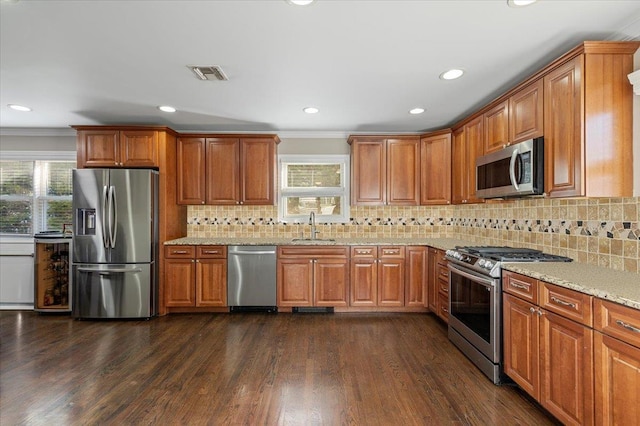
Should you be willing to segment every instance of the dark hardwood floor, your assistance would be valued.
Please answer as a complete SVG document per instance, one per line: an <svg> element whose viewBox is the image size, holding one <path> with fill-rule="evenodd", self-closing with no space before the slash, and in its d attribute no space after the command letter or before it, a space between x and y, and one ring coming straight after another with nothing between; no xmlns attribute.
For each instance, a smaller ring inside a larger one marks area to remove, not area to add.
<svg viewBox="0 0 640 426"><path fill-rule="evenodd" d="M0 311L0 425L34 424L62 425L73 424L233 424L256 425L288 424L437 425L541 425L554 423L514 386L494 386L447 339L445 326L430 314L176 314L147 321L75 321L66 316L47 316L29 312Z"/></svg>

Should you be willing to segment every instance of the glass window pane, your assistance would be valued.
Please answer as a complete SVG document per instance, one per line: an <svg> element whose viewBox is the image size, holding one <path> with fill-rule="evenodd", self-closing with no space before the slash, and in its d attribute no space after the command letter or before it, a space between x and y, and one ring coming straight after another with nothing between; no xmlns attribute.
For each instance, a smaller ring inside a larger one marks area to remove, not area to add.
<svg viewBox="0 0 640 426"><path fill-rule="evenodd" d="M0 195L12 195L33 196L34 181L33 177L34 173L34 165L32 161L0 161Z"/></svg>
<svg viewBox="0 0 640 426"><path fill-rule="evenodd" d="M33 234L32 225L32 207L30 201L14 201L0 200L0 233L23 234Z"/></svg>
<svg viewBox="0 0 640 426"><path fill-rule="evenodd" d="M46 230L58 230L62 231L64 224L72 224L72 201L53 201L49 200L49 201L44 202L46 209Z"/></svg>
<svg viewBox="0 0 640 426"><path fill-rule="evenodd" d="M72 170L75 166L75 162L49 162L47 165L47 173L46 180L47 186L46 195L59 196L68 195L72 195Z"/></svg>
<svg viewBox="0 0 640 426"><path fill-rule="evenodd" d="M287 187L333 187L337 188L341 187L341 164L287 164Z"/></svg>
<svg viewBox="0 0 640 426"><path fill-rule="evenodd" d="M341 197L335 196L337 197L285 197L286 207L285 215L309 215L312 211L319 215L341 215Z"/></svg>

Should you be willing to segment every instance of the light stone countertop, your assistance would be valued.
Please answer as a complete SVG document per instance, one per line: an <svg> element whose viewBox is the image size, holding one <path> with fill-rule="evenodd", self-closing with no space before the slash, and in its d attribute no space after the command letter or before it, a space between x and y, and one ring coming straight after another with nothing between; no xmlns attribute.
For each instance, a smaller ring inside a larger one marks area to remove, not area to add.
<svg viewBox="0 0 640 426"><path fill-rule="evenodd" d="M640 274L626 272L575 262L536 262L532 263L503 263L503 269L511 271L544 281L628 306L640 310ZM334 240L313 240L294 241L290 238L228 238L218 237L206 238L184 237L165 242L164 245L422 245L434 247L442 250L453 249L456 245L463 246L474 246L480 244L458 239L446 238L412 238L408 239L398 238L338 238Z"/></svg>

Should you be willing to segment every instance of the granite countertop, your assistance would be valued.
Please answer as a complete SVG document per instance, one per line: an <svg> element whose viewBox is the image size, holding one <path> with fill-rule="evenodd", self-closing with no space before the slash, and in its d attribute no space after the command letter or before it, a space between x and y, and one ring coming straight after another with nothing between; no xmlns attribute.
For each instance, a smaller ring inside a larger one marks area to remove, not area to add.
<svg viewBox="0 0 640 426"><path fill-rule="evenodd" d="M575 262L536 262L532 263L503 263L503 269L511 271L544 281L628 306L640 310L640 274L626 272ZM165 245L341 245L422 245L434 247L443 250L451 249L457 246L471 246L479 244L468 241L449 238L338 238L334 240L307 240L295 241L290 238L226 238L220 237L204 238L184 237L164 242Z"/></svg>
<svg viewBox="0 0 640 426"><path fill-rule="evenodd" d="M518 273L537 279L601 298L640 310L640 274L615 270L576 262L543 262L537 263L502 263L502 269Z"/></svg>

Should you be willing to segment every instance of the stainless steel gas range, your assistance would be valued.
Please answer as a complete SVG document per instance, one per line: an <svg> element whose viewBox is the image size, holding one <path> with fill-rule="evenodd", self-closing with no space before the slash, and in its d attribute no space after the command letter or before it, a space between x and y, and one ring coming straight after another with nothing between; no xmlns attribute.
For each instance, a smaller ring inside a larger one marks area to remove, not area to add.
<svg viewBox="0 0 640 426"><path fill-rule="evenodd" d="M570 258L544 253L537 250L522 248L482 246L478 247L458 247L445 253L449 263L449 339L488 377L496 384L501 383L504 379L502 371L502 346L501 265L505 262L571 262Z"/></svg>

